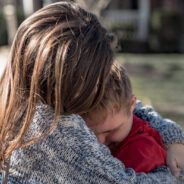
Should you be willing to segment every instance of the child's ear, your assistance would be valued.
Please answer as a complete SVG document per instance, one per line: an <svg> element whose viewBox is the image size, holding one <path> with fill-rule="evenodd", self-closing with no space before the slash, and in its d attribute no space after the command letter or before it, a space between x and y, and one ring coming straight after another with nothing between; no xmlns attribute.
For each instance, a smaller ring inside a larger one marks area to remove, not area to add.
<svg viewBox="0 0 184 184"><path fill-rule="evenodd" d="M136 103L136 97L137 96L133 95L132 96L131 102L132 100L131 105L131 113L133 113Z"/></svg>

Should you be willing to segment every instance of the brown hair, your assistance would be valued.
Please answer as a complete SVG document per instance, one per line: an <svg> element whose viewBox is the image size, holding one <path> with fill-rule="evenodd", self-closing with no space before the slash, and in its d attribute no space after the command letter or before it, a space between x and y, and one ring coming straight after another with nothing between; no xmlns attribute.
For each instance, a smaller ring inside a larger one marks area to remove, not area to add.
<svg viewBox="0 0 184 184"><path fill-rule="evenodd" d="M132 94L132 88L130 80L127 72L123 66L116 62L114 63L113 63L108 80L106 84L106 85L103 97L99 104L91 111L86 113L82 114L82 116L87 122L87 119L93 119L93 115L94 115L100 112L103 117L105 118L106 116L107 111L112 109L115 105L117 111L121 110L123 106L123 111L128 115L130 114Z"/></svg>
<svg viewBox="0 0 184 184"><path fill-rule="evenodd" d="M103 95L106 81L113 61L113 52L110 43L112 39L93 14L82 9L74 3L68 2L60 2L49 5L35 13L22 23L18 30L11 48L10 59L4 72L0 80L0 167L3 168L3 163L15 149L28 145L33 144L52 131L56 127L59 114L65 114L76 113L81 114L91 110L101 99ZM35 111L36 103L41 102L50 105L55 111L55 117L48 132L40 137L23 142L22 138L25 134L32 120ZM22 125L20 121L25 113L25 119Z"/></svg>

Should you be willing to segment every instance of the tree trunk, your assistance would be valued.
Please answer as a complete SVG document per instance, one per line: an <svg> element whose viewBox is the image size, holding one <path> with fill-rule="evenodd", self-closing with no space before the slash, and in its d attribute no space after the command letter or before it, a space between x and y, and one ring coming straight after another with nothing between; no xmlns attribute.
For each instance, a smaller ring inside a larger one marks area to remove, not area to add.
<svg viewBox="0 0 184 184"><path fill-rule="evenodd" d="M89 11L94 13L95 14L100 18L101 12L103 9L107 7L111 0L84 0L86 1L82 0L76 0L76 1L80 6Z"/></svg>
<svg viewBox="0 0 184 184"><path fill-rule="evenodd" d="M40 9L41 7L42 9L42 1L40 0L33 0L33 8L34 12Z"/></svg>
<svg viewBox="0 0 184 184"><path fill-rule="evenodd" d="M184 1L182 0L181 1L181 34L180 45L180 49L181 53L184 53Z"/></svg>

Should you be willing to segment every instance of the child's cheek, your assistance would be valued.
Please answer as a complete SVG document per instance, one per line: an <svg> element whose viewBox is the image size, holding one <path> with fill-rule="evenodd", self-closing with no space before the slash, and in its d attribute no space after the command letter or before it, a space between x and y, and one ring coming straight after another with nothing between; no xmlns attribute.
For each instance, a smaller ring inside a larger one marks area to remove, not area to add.
<svg viewBox="0 0 184 184"><path fill-rule="evenodd" d="M117 143L121 142L125 139L126 135L125 135L121 132L118 131L116 132L111 133L110 138L111 136L111 141L115 143Z"/></svg>

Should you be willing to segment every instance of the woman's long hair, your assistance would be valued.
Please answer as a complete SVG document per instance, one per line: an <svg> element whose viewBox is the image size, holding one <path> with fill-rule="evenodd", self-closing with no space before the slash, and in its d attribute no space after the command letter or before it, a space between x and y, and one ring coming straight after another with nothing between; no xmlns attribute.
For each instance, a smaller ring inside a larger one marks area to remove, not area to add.
<svg viewBox="0 0 184 184"><path fill-rule="evenodd" d="M52 131L56 127L59 115L75 113L80 114L90 111L101 99L103 95L106 81L113 61L113 53L110 42L111 38L94 15L80 8L74 3L61 2L52 4L36 12L22 23L17 32L10 53L10 57L5 70L0 80L0 167L3 168L3 164L14 150L27 145L33 144ZM38 102L41 102L50 106L54 109L55 117L47 133L39 137L23 142L23 137L30 125ZM24 120L21 124L21 122L24 115Z"/></svg>

